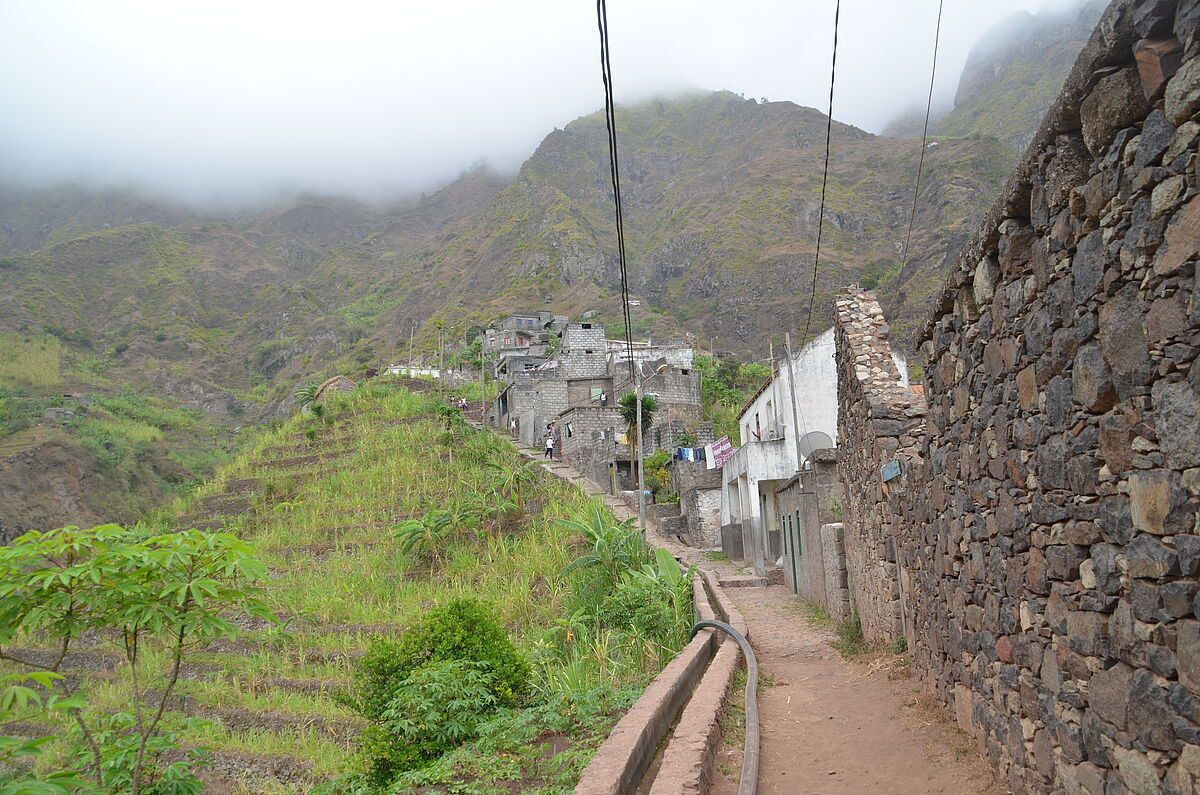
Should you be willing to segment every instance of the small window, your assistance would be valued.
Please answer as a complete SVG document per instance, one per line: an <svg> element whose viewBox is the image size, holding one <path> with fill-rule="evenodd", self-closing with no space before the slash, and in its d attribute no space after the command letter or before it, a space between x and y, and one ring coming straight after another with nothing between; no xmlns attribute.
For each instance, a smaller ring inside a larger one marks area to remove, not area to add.
<svg viewBox="0 0 1200 795"><path fill-rule="evenodd" d="M686 376L690 374L690 370L686 369L681 369L681 371L682 375Z"/></svg>
<svg viewBox="0 0 1200 795"><path fill-rule="evenodd" d="M585 349L585 354L594 354L594 350L587 349L586 351Z"/></svg>
<svg viewBox="0 0 1200 795"><path fill-rule="evenodd" d="M581 326L582 329L589 329L589 331L592 327L592 324L588 323L582 323Z"/></svg>

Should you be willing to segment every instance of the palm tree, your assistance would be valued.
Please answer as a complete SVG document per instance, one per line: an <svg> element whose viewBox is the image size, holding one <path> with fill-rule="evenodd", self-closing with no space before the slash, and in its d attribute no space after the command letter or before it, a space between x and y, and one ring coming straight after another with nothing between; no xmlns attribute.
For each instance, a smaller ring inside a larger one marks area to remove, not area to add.
<svg viewBox="0 0 1200 795"><path fill-rule="evenodd" d="M622 419L627 423L627 432L630 450L630 473L634 473L634 462L637 458L637 446L639 439L649 431L653 424L654 415L659 407L657 400L653 395L642 395L641 402L641 413L642 417L641 434L636 433L638 407L638 400L635 392L629 392L619 399L619 406Z"/></svg>
<svg viewBox="0 0 1200 795"><path fill-rule="evenodd" d="M314 380L309 382L294 392L295 404L301 409L314 403L316 393L320 386L320 382Z"/></svg>

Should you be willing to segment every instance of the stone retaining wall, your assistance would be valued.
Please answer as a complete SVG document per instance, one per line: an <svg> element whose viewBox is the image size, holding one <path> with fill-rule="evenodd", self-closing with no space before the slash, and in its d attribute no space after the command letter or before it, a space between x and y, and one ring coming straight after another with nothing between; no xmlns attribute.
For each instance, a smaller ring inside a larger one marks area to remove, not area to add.
<svg viewBox="0 0 1200 795"><path fill-rule="evenodd" d="M884 483L882 469L888 462L898 462L902 472L910 471L919 459L918 446L924 436L924 399L906 388L892 357L887 335L889 330L874 294L856 289L842 290L835 302L835 340L838 375L839 421L838 475L842 483L844 520L844 546L849 596L862 623L864 635L873 642L884 643L901 635L901 587L896 562L896 540L906 503L922 498L901 479Z"/></svg>
<svg viewBox="0 0 1200 795"><path fill-rule="evenodd" d="M846 490L846 541L852 595L877 639L896 621L889 607L903 588L904 623L917 670L954 712L1017 793L1192 793L1200 780L1200 536L1200 367L1193 366L1200 340L1196 258L1200 251L1200 210L1196 154L1200 104L1200 1L1118 2L1108 9L1004 194L960 258L919 340L926 361L927 433L894 488L882 486L874 469L890 453L894 408L870 382L874 351L861 352L853 321L869 314L863 294L845 294L837 304L850 329L839 337L839 376L861 401L843 397L839 442ZM897 545L897 566L888 559L888 541Z"/></svg>

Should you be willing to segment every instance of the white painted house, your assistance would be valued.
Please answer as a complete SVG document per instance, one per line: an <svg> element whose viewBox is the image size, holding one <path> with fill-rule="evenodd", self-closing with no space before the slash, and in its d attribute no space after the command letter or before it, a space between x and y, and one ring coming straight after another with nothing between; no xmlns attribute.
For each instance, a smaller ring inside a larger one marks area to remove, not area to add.
<svg viewBox="0 0 1200 795"><path fill-rule="evenodd" d="M775 374L744 406L738 420L742 444L724 465L722 479L722 544L728 554L750 563L774 561L780 554L775 508L774 490L797 473L813 450L836 447L838 406L834 332L831 327L793 354L790 365L785 354ZM907 387L907 368L904 360L894 353L897 365Z"/></svg>

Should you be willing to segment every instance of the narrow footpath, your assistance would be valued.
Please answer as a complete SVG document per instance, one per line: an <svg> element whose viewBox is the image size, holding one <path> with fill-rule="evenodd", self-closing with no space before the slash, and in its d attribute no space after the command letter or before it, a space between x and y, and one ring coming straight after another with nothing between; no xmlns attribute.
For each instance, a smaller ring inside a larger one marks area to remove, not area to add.
<svg viewBox="0 0 1200 795"><path fill-rule="evenodd" d="M958 795L1003 795L1010 790L997 780L968 737L951 722L948 713L911 677L902 655L873 654L850 663L831 644L836 639L831 628L812 625L806 605L779 585L725 588L747 621L761 671L759 696L762 742L758 792L764 795L825 794L880 792L896 795L951 793ZM658 535L650 522L651 543L668 549L684 562L715 571L722 580L752 580L733 564ZM620 520L637 516L620 498L609 496L563 461L544 461L540 450L525 449L527 457L592 494L604 497ZM736 795L741 758L727 749L718 761L711 792L715 795Z"/></svg>

